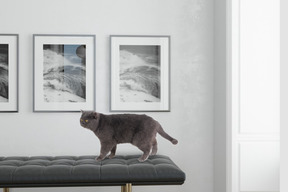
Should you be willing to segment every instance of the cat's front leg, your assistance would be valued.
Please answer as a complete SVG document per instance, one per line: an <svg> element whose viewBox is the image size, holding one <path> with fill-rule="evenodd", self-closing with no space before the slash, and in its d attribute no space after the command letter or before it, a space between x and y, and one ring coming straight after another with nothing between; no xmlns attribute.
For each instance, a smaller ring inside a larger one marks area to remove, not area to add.
<svg viewBox="0 0 288 192"><path fill-rule="evenodd" d="M114 146L114 145L109 144L105 143L101 143L101 147L100 154L96 159L96 161L100 161L104 159L105 159L105 158L109 152L110 151L111 151Z"/></svg>

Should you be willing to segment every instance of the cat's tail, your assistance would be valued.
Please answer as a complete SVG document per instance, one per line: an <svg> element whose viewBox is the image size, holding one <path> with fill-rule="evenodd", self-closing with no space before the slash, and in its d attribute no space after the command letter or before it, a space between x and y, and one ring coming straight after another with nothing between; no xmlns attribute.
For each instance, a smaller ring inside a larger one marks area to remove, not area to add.
<svg viewBox="0 0 288 192"><path fill-rule="evenodd" d="M161 126L160 124L157 129L157 132L163 137L168 140L173 144L175 145L178 143L178 139L177 141L175 138L173 138L165 132Z"/></svg>

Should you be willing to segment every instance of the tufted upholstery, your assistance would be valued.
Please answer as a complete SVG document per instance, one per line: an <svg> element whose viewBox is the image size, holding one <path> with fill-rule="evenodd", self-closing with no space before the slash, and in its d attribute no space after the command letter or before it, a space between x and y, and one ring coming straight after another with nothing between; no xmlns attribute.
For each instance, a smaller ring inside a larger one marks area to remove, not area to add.
<svg viewBox="0 0 288 192"><path fill-rule="evenodd" d="M95 156L63 156L49 157L45 156L31 157L0 157L0 187L46 187L69 186L89 186L122 185L126 183L132 183L132 185L166 185L183 184L185 179L185 173L178 168L168 157L160 155L153 156L143 163L138 162L138 155L131 155L129 156L117 156L112 159L106 159L100 162L95 162Z"/></svg>

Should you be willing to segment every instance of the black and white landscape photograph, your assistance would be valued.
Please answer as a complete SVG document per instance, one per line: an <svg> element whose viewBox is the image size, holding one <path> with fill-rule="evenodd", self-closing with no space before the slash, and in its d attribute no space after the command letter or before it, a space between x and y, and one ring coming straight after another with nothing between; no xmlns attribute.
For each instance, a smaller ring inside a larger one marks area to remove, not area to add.
<svg viewBox="0 0 288 192"><path fill-rule="evenodd" d="M43 82L44 102L86 102L86 45L70 44L43 44Z"/></svg>
<svg viewBox="0 0 288 192"><path fill-rule="evenodd" d="M0 102L8 102L9 98L9 91L8 93L9 87L8 73L9 71L9 62L8 51L9 45L7 44L0 44Z"/></svg>
<svg viewBox="0 0 288 192"><path fill-rule="evenodd" d="M121 102L160 102L161 98L161 78L160 74L161 70L160 62L160 52L161 46L157 45L120 45L120 62L119 66L120 80L120 98Z"/></svg>

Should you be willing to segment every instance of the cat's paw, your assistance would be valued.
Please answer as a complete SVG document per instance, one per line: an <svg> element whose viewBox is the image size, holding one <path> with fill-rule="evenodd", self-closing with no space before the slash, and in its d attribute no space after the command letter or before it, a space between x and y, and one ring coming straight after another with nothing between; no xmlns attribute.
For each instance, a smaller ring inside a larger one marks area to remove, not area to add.
<svg viewBox="0 0 288 192"><path fill-rule="evenodd" d="M107 157L110 159L114 158L115 156L115 154L111 154Z"/></svg>
<svg viewBox="0 0 288 192"><path fill-rule="evenodd" d="M103 157L102 159L100 156L94 159L98 162L102 161Z"/></svg>
<svg viewBox="0 0 288 192"><path fill-rule="evenodd" d="M141 157L139 158L138 159L138 160L140 163L145 161L149 158L148 157L144 159Z"/></svg>

